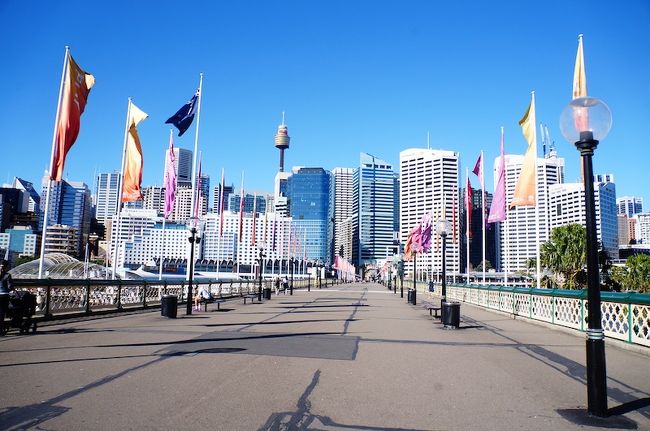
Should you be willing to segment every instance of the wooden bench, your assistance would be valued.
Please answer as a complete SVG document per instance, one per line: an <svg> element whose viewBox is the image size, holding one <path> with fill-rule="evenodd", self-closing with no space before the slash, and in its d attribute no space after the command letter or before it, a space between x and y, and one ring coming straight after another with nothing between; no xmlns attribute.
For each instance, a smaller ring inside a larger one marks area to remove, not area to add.
<svg viewBox="0 0 650 431"><path fill-rule="evenodd" d="M220 297L214 297L210 298L201 298L199 303L204 305L204 311L207 312L208 310L208 304L216 303L217 305L217 310L220 310L220 304L226 301L226 300Z"/></svg>
<svg viewBox="0 0 650 431"><path fill-rule="evenodd" d="M425 309L429 310L430 314L431 317L440 318L441 316L441 307L434 304L433 303L423 302L422 305Z"/></svg>
<svg viewBox="0 0 650 431"><path fill-rule="evenodd" d="M252 294L248 293L250 294L243 295L244 304L246 304L247 299L250 299L252 303L253 302L258 298L258 295L256 294Z"/></svg>

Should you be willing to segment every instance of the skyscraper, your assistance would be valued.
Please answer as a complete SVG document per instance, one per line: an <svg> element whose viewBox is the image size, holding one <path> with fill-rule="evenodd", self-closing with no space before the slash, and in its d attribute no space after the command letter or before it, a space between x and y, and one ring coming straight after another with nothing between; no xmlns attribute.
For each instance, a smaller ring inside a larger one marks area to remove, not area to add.
<svg viewBox="0 0 650 431"><path fill-rule="evenodd" d="M84 248L88 240L92 213L91 192L85 183L79 182L55 181L49 181L49 175L43 176L43 196L47 195L48 184L52 184L52 189L50 193L50 200L48 212L48 226L60 225L65 227L69 227L75 230L74 250L76 250L76 257L83 258ZM40 228L43 229L43 222L45 199L41 201L42 208L40 222ZM46 245L50 242L48 238ZM69 231L65 235L69 235Z"/></svg>
<svg viewBox="0 0 650 431"><path fill-rule="evenodd" d="M294 238L292 252L294 257L311 260L319 260L323 263L329 262L327 237L328 239L329 189L329 173L322 168L300 168L288 178L287 189L290 216L293 220L293 229L292 238Z"/></svg>
<svg viewBox="0 0 650 431"><path fill-rule="evenodd" d="M347 229L345 229L345 222L350 222L354 211L353 192L353 168L336 168L332 170L330 186L330 214L329 216L330 222L333 218L333 229L334 233L333 246L333 251L329 252L337 257L342 251L342 255L346 260L351 260L352 256L352 249L351 245L348 241ZM332 243L332 239L328 231L328 242Z"/></svg>
<svg viewBox="0 0 650 431"><path fill-rule="evenodd" d="M617 208L617 214L625 214L628 218L632 218L636 214L643 212L643 200L641 197L631 196L624 196L616 199Z"/></svg>
<svg viewBox="0 0 650 431"><path fill-rule="evenodd" d="M539 208L539 228L537 223L536 207L530 206L518 206L507 211L507 218L498 228L499 245L497 249L498 259L497 269L511 272L527 269L526 260L532 258L536 258L538 239L540 244L549 240L549 186L564 182L564 158L558 158L555 151L551 151L546 157L537 159L537 204ZM524 157L523 155L505 155L506 180L506 206L512 201L515 187L519 177Z"/></svg>
<svg viewBox="0 0 650 431"><path fill-rule="evenodd" d="M176 173L177 185L191 185L192 181L192 175L193 153L191 150L175 147L174 148L174 156L175 154L174 166ZM169 151L170 150L166 150L164 160L167 160ZM164 177L164 171L165 167L163 165L163 179Z"/></svg>
<svg viewBox="0 0 650 431"><path fill-rule="evenodd" d="M121 175L118 171L111 173L101 173L97 175L95 193L95 217L100 224L106 227L106 221L116 214L118 209L118 197L121 180Z"/></svg>
<svg viewBox="0 0 650 431"><path fill-rule="evenodd" d="M421 220L425 213L433 211L434 221L444 218L449 222L452 230L447 237L446 246L446 270L449 275L459 271L459 250L460 238L458 234L458 216L454 216L461 204L458 201L459 159L458 153L453 151L418 148L412 148L400 152L400 241L403 246L410 232ZM429 279L442 270L442 257L440 237L433 232L432 247L430 253L418 254L416 258L417 273L427 273ZM407 273L413 274L413 261L405 263L405 269Z"/></svg>
<svg viewBox="0 0 650 431"><path fill-rule="evenodd" d="M352 223L354 249L352 255L352 261L356 266L377 264L379 260L385 259L393 246L394 209L395 181L395 175L391 164L372 155L365 153L360 153L360 166L353 172L353 189L354 211Z"/></svg>

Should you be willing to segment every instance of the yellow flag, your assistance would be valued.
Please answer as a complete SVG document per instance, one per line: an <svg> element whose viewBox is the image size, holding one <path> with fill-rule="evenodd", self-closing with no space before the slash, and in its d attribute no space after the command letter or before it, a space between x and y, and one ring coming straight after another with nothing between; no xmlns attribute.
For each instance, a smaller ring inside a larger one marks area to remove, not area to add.
<svg viewBox="0 0 650 431"><path fill-rule="evenodd" d="M532 99L526 112L518 124L522 127L522 132L528 143L528 148L525 154L520 173L510 205L510 209L516 206L536 206L536 160L537 156L536 143L536 132L535 103L534 94L533 92Z"/></svg>
<svg viewBox="0 0 650 431"><path fill-rule="evenodd" d="M143 165L143 155L139 137L136 128L139 123L148 117L148 115L131 102L130 108L129 123L129 129L127 137L124 172L123 171L122 198L122 202L134 201L143 199L141 188Z"/></svg>
<svg viewBox="0 0 650 431"><path fill-rule="evenodd" d="M572 98L587 97L586 78L583 49L582 34L579 34L579 41L574 70L573 87L573 93Z"/></svg>

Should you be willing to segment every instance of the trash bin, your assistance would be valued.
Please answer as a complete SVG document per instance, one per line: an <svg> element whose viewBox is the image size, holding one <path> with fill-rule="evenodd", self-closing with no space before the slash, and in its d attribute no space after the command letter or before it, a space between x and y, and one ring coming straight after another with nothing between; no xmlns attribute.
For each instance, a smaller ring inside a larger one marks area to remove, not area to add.
<svg viewBox="0 0 650 431"><path fill-rule="evenodd" d="M269 300L271 299L271 288L269 288L265 287L264 289L263 287L263 298Z"/></svg>
<svg viewBox="0 0 650 431"><path fill-rule="evenodd" d="M416 290L412 288L409 288L407 292L407 302L413 305L416 305Z"/></svg>
<svg viewBox="0 0 650 431"><path fill-rule="evenodd" d="M178 299L176 295L163 295L161 299L161 315L165 317L172 318L177 318Z"/></svg>
<svg viewBox="0 0 650 431"><path fill-rule="evenodd" d="M444 329L458 329L460 322L460 302L443 302L442 305L442 313L441 313Z"/></svg>

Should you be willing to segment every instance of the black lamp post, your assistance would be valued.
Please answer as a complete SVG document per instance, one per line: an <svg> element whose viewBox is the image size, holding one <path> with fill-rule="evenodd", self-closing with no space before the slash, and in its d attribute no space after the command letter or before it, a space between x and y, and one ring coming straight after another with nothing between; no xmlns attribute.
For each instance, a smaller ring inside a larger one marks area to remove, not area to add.
<svg viewBox="0 0 650 431"><path fill-rule="evenodd" d="M445 218L441 218L443 219L438 220L436 226L436 231L442 239L442 279L441 283L442 287L441 292L442 297L441 302L446 302L446 238L450 229L450 224Z"/></svg>
<svg viewBox="0 0 650 431"><path fill-rule="evenodd" d="M404 254L400 253L399 273L400 281L400 297L403 298L403 287L404 267Z"/></svg>
<svg viewBox="0 0 650 431"><path fill-rule="evenodd" d="M264 244L263 242L259 244L259 275L258 296L258 301L261 302L262 300L262 283L263 267L264 257L266 256L264 253Z"/></svg>
<svg viewBox="0 0 650 431"><path fill-rule="evenodd" d="M605 417L607 413L607 394L604 334L602 326L600 289L598 267L598 248L593 178L592 156L600 140L606 137L611 127L611 112L605 103L598 99L590 97L581 97L571 101L562 113L560 121L561 132L568 141L574 143L581 155L585 195L586 225L588 312L588 324L586 346L588 413L596 416Z"/></svg>
<svg viewBox="0 0 650 431"><path fill-rule="evenodd" d="M290 295L293 295L293 291L294 273L294 264L295 260L294 256L291 256L290 259Z"/></svg>
<svg viewBox="0 0 650 431"><path fill-rule="evenodd" d="M190 243L190 258L188 268L188 291L187 300L186 315L192 315L193 291L194 263L195 248L195 244L199 244L201 239L198 235L199 232L197 228L198 222L197 218L194 217L188 220L187 225L189 228L189 233L188 240Z"/></svg>

